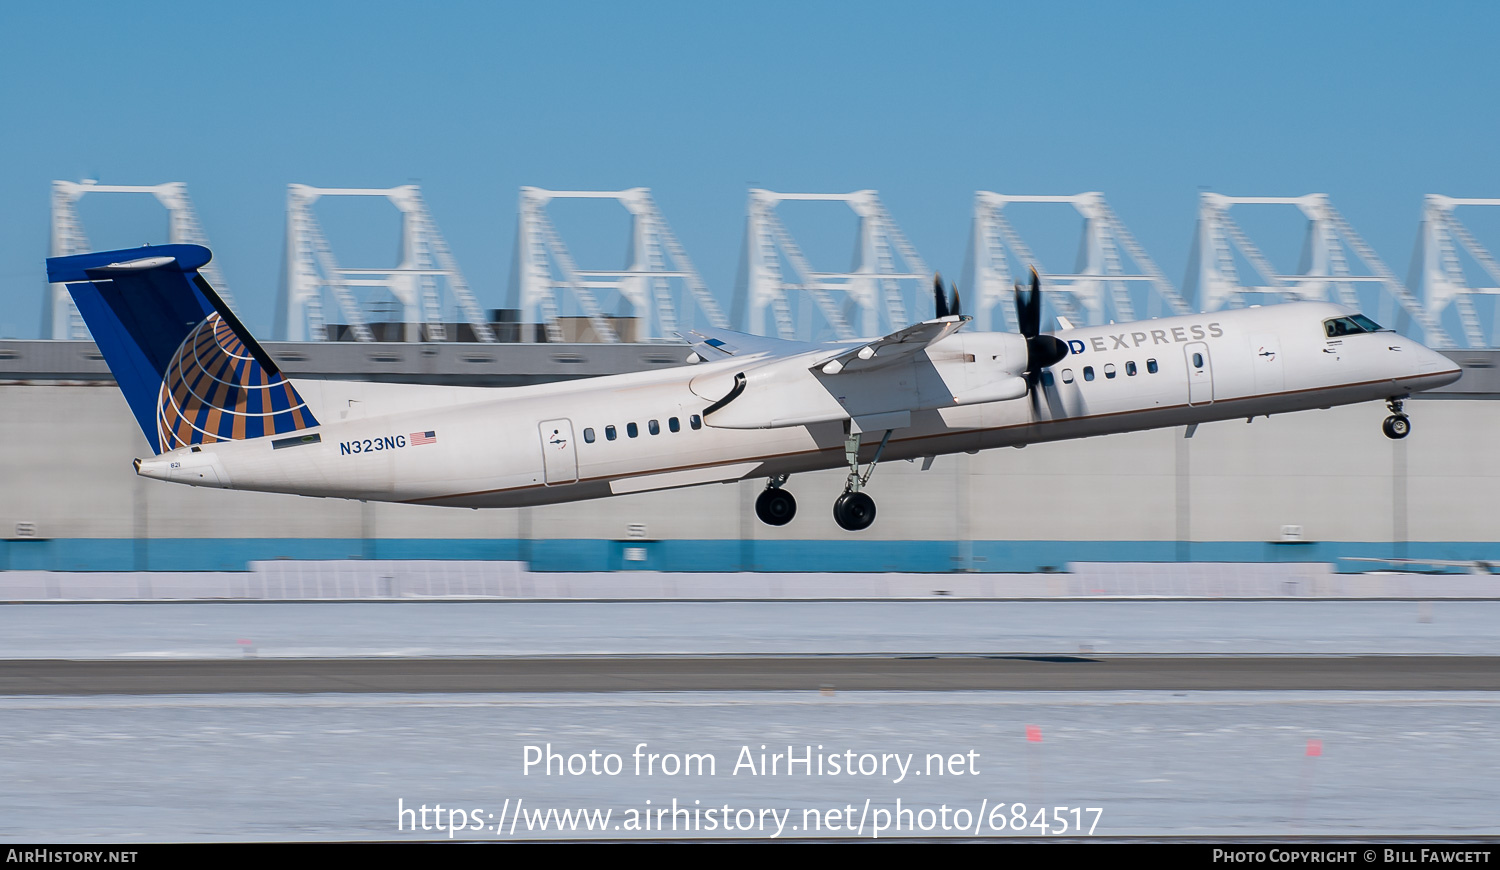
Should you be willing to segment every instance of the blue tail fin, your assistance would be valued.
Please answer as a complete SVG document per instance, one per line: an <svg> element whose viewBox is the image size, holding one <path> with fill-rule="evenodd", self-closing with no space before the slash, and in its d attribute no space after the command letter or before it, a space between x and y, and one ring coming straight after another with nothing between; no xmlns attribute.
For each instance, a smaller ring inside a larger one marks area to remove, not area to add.
<svg viewBox="0 0 1500 870"><path fill-rule="evenodd" d="M184 446L286 433L319 425L313 414L271 359L197 270L212 258L209 249L194 245L167 245L48 259L48 281L65 283L152 448L157 454Z"/></svg>

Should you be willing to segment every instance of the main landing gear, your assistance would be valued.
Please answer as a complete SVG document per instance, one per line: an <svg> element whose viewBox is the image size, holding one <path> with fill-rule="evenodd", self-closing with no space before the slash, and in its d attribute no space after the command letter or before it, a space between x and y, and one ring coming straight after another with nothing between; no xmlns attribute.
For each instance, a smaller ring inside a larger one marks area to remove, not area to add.
<svg viewBox="0 0 1500 870"><path fill-rule="evenodd" d="M889 441L893 430L886 430L872 459L861 473L858 460L861 435L850 428L845 431L845 454L849 469L844 492L835 501L833 511L835 520L841 528L850 531L859 531L868 528L875 520L876 508L874 500L862 490L869 480ZM797 508L795 498L783 488L789 475L781 474L768 479L766 488L756 499L755 508L757 516L764 523L774 526L784 526L794 518Z"/></svg>
<svg viewBox="0 0 1500 870"><path fill-rule="evenodd" d="M1403 413L1404 398L1392 398L1387 400L1387 405L1392 414L1383 421L1382 430L1387 437L1394 440L1404 439L1410 433L1411 427L1410 421L1407 415Z"/></svg>
<svg viewBox="0 0 1500 870"><path fill-rule="evenodd" d="M791 494L782 488L789 476L783 474L768 479L767 487L757 498L755 507L758 518L767 525L780 526L787 524L794 518L796 511L796 501Z"/></svg>
<svg viewBox="0 0 1500 870"><path fill-rule="evenodd" d="M858 454L860 443L860 434L853 431L852 426L845 431L845 452L849 470L844 493L836 499L833 510L834 518L840 527L849 531L859 531L867 528L875 521L876 507L874 500L862 490L872 474L890 439L893 430L886 431L875 454L862 475L859 469Z"/></svg>

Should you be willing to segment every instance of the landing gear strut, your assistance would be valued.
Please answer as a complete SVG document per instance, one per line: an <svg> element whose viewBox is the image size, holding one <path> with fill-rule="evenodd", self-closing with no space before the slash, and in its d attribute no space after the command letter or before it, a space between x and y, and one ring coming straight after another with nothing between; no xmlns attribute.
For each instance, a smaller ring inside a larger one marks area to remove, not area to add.
<svg viewBox="0 0 1500 870"><path fill-rule="evenodd" d="M833 510L834 517L839 526L848 531L858 531L868 528L875 520L876 508L874 500L862 490L872 474L890 439L893 430L886 430L874 456L862 475L859 468L858 455L860 444L860 434L853 431L852 425L846 424L845 441L845 455L850 469L843 494L836 499Z"/></svg>
<svg viewBox="0 0 1500 870"><path fill-rule="evenodd" d="M783 474L768 478L767 487L757 498L755 507L758 518L767 525L780 526L787 524L794 518L796 511L796 502L793 496L782 488L789 476Z"/></svg>
<svg viewBox="0 0 1500 870"><path fill-rule="evenodd" d="M1387 400L1387 405L1392 414L1385 419L1382 425L1382 430L1387 437L1394 440L1404 439L1410 433L1411 425L1408 416L1403 413L1404 398L1392 398Z"/></svg>

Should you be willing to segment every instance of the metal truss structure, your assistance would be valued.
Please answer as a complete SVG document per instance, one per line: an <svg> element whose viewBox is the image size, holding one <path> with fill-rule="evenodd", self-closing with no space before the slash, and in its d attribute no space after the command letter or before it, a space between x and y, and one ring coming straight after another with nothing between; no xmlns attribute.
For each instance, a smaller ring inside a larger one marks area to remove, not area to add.
<svg viewBox="0 0 1500 870"><path fill-rule="evenodd" d="M420 340L439 341L450 340L443 313L449 300L479 341L495 342L494 334L427 209L417 186L409 185L383 189L320 188L291 183L288 190L286 233L285 280L277 304L276 339L298 341L320 341L328 339L322 291L327 290L356 341L376 340L354 287L374 287L387 289L401 304L406 324L421 324ZM346 268L339 265L312 210L318 199L331 196L383 197L390 201L402 214L401 261L395 268Z"/></svg>
<svg viewBox="0 0 1500 870"><path fill-rule="evenodd" d="M1500 297L1500 262L1455 214L1461 207L1500 206L1500 200L1427 195L1408 281L1402 282L1322 193L1293 197L1234 197L1202 192L1186 286L1180 294L1097 191L1051 197L978 191L974 200L970 243L961 286L964 306L981 330L1015 328L1013 285L1033 265L1041 272L1053 310L1080 325L1137 319L1157 313L1178 314L1269 302L1329 299L1360 308L1379 299L1381 320L1410 317L1432 347L1456 347L1443 318L1468 347L1491 347L1500 342L1499 309L1480 315L1481 297ZM367 289L384 289L399 302L406 340L453 341L454 320L480 342L498 340L414 184L382 189L318 188L293 183L288 188L284 282L277 301L276 339L327 341L329 323L340 321L357 341L375 341ZM751 189L741 268L731 309L734 329L791 340L891 333L923 318L932 273L872 189L845 193L785 193ZM731 324L645 188L610 191L560 191L522 187L512 299L523 323L542 324L550 341L563 341L567 315L582 315L598 341L620 342L622 318L633 318L635 341L671 341L698 316L723 329ZM402 215L400 263L393 268L347 268L336 259L313 212L316 201L329 196L385 197ZM87 193L150 194L168 210L170 243L209 244L182 182L142 186L53 181L50 256L67 256L92 250L76 205ZM622 269L580 269L546 210L557 199L615 200L631 215L628 264ZM777 212L788 201L835 202L851 208L858 220L855 264L848 272L816 272ZM1015 204L1069 205L1084 219L1073 272L1048 272L1013 223ZM1296 273L1281 274L1231 214L1232 208L1267 205L1296 207L1308 224ZM48 285L42 335L55 339L86 339L90 336L64 285ZM235 304L216 261L202 269L222 297Z"/></svg>
<svg viewBox="0 0 1500 870"><path fill-rule="evenodd" d="M1369 245L1353 229L1323 193L1294 197L1233 197L1207 192L1201 194L1198 222L1189 269L1189 292L1196 288L1198 304L1203 312L1247 305L1269 297L1272 301L1327 300L1332 296L1338 302L1357 308L1361 304L1356 286L1362 284L1380 288L1423 328L1427 343L1435 347L1454 347L1452 339L1443 331L1438 318L1403 285ZM1309 220L1299 274L1279 274L1249 236L1228 214L1234 205L1293 205ZM1236 253L1249 264L1259 281L1250 284L1242 277L1236 264ZM1366 274L1351 274L1349 251L1363 264Z"/></svg>
<svg viewBox="0 0 1500 870"><path fill-rule="evenodd" d="M147 186L103 185L93 181L73 182L57 180L52 182L50 256L59 257L88 252L92 250L75 205L85 195L93 193L151 194L167 209L169 217L169 244L209 244L192 206L185 183L175 182ZM43 314L43 336L52 339L89 339L90 335L65 286L60 284L49 284ZM211 262L200 270L225 302L234 307L233 297L215 262Z"/></svg>
<svg viewBox="0 0 1500 870"><path fill-rule="evenodd" d="M1099 325L1109 320L1136 320L1135 305L1128 285L1146 283L1173 315L1187 313L1190 307L1108 205L1102 193L1088 192L1072 195L1011 195L979 190L975 197L970 250L964 281L974 288L973 312L980 330L1004 329L1017 324L1013 292L1014 282L1024 279L1027 269L1035 266L1057 311L1079 324ZM1047 272L1003 212L1012 203L1070 204L1085 219L1078 260L1073 273ZM1000 307L1004 321L996 322L995 307ZM1124 270L1127 255L1135 271Z"/></svg>
<svg viewBox="0 0 1500 870"><path fill-rule="evenodd" d="M838 339L876 335L906 327L911 321L905 300L912 285L918 289L909 295L920 307L932 275L922 258L893 221L873 189L842 194L782 193L760 189L751 189L744 252L734 305L736 329L769 336L772 325L778 338L813 338L816 332L810 317L795 325L789 293L804 293L815 305L822 318ZM845 203L858 217L858 252L852 272L816 272L776 214L776 206L783 201L825 201ZM789 281L783 270L783 259L791 268L793 279ZM774 323L766 324L768 308Z"/></svg>
<svg viewBox="0 0 1500 870"><path fill-rule="evenodd" d="M1454 214L1456 208L1462 206L1500 206L1500 199L1455 198L1439 195L1427 195L1424 202L1423 215L1412 271L1426 309L1436 318L1441 318L1443 310L1451 303L1458 314L1466 344L1471 347L1494 347L1494 329L1487 337L1475 305L1475 297L1500 295L1500 286L1474 286L1466 275L1459 252L1466 252L1479 266L1491 282L1500 283L1500 265L1474 235Z"/></svg>
<svg viewBox="0 0 1500 870"><path fill-rule="evenodd" d="M564 340L559 321L563 309L558 296L565 293L589 321L598 339L611 343L621 340L596 296L596 291L615 291L630 307L632 316L637 317L637 340L676 340L678 329L690 327L696 310L687 300L688 295L713 326L726 328L729 322L645 187L614 191L559 191L523 186L520 197L520 214L517 233L518 281L515 300L523 322L544 324L550 341ZM555 199L617 200L632 217L627 267L614 270L580 269L548 215L546 206Z"/></svg>

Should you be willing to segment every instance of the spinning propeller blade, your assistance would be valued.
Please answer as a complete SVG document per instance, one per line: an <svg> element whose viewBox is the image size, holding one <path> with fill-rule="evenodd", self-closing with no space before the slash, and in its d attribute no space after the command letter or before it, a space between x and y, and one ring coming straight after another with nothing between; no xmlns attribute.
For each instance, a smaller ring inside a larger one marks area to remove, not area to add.
<svg viewBox="0 0 1500 870"><path fill-rule="evenodd" d="M1034 414L1039 410L1037 388L1043 370L1062 360L1069 353L1067 344L1054 336L1040 333L1041 305L1041 294L1039 274L1032 266L1029 292L1018 283L1015 286L1015 299L1020 331L1027 341L1027 364L1025 376Z"/></svg>
<svg viewBox="0 0 1500 870"><path fill-rule="evenodd" d="M935 309L935 316L939 318L961 315L960 301L956 284L950 285L952 289L950 297L945 296L941 276L938 272L935 276L933 289Z"/></svg>

